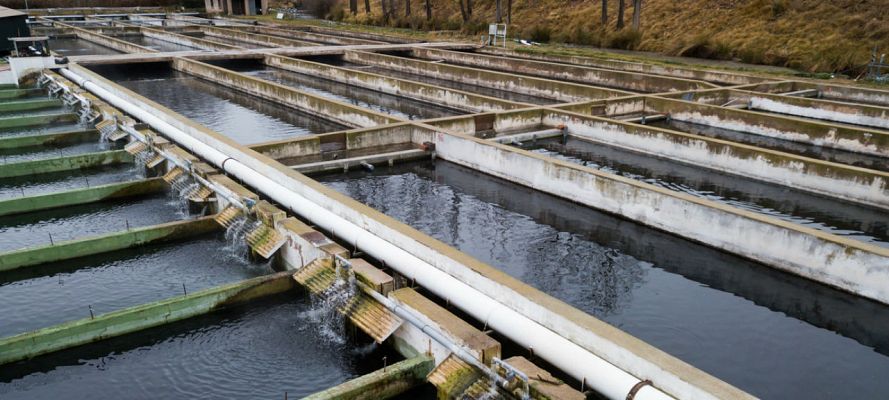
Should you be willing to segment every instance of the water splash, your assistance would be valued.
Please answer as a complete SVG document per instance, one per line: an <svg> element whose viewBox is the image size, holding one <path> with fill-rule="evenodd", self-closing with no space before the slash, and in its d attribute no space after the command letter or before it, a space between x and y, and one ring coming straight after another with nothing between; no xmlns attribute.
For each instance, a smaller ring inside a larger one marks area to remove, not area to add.
<svg viewBox="0 0 889 400"><path fill-rule="evenodd" d="M249 263L249 245L246 240L247 234L261 225L262 221L254 220L242 215L236 218L227 228L225 234L226 245L224 248L228 258L245 264Z"/></svg>
<svg viewBox="0 0 889 400"><path fill-rule="evenodd" d="M310 296L311 306L308 311L301 313L301 317L307 320L316 328L315 332L326 342L330 344L340 345L346 343L347 335L345 317L339 310L347 305L357 295L358 291L354 274L349 273L343 274L338 265L336 273L337 278L332 285L322 292Z"/></svg>
<svg viewBox="0 0 889 400"><path fill-rule="evenodd" d="M147 163L155 156L154 152L150 151L142 151L144 152L137 153L134 157L134 163L137 176L143 178L147 177Z"/></svg>

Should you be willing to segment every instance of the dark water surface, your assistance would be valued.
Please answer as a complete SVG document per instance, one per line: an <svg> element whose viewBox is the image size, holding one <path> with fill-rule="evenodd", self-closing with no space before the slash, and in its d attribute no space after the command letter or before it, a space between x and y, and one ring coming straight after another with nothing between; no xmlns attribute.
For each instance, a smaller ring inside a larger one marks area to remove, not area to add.
<svg viewBox="0 0 889 400"><path fill-rule="evenodd" d="M90 306L96 315L151 302L182 295L184 284L186 293L258 276L270 272L268 266L249 263L220 250L227 245L221 237L208 237L176 244L131 249L45 265L37 268L39 271L21 271L16 274L6 273L0 275L0 298L6 299L0 304L0 338L90 316Z"/></svg>
<svg viewBox="0 0 889 400"><path fill-rule="evenodd" d="M720 173L667 160L642 155L591 142L571 138L563 145L557 140L540 141L533 152L557 158L630 178L675 191L718 202L849 238L889 248L889 214L874 208L849 203L751 179Z"/></svg>
<svg viewBox="0 0 889 400"><path fill-rule="evenodd" d="M24 214L0 217L0 252L36 246L102 234L123 231L130 227L148 226L168 222L179 219L178 207L171 202L167 194L163 193L148 197L123 199L119 201L92 203Z"/></svg>
<svg viewBox="0 0 889 400"><path fill-rule="evenodd" d="M140 67L123 69L112 67L96 67L95 70L112 80L197 122L221 133L243 144L250 144L347 129L333 122L309 115L287 107L246 94L240 93L223 86L172 70L161 64L147 64Z"/></svg>
<svg viewBox="0 0 889 400"><path fill-rule="evenodd" d="M889 308L664 233L446 162L377 169L375 173L360 172L319 177L325 184L498 268L750 393L767 398L880 398L889 388L889 338L884 327L889 326Z"/></svg>
<svg viewBox="0 0 889 400"><path fill-rule="evenodd" d="M101 342L6 366L0 370L0 399L58 399L62 393L67 399L283 399L286 392L289 399L296 399L338 384L382 367L382 357L386 356L391 363L399 359L385 348L349 340L332 340L318 334L316 324L306 316L312 312L312 304L304 296L287 294L282 296Z"/></svg>
<svg viewBox="0 0 889 400"><path fill-rule="evenodd" d="M650 125L678 131L738 142L775 150L823 160L883 171L889 171L889 159L813 145L774 138L708 126L677 121L658 121L650 123Z"/></svg>
<svg viewBox="0 0 889 400"><path fill-rule="evenodd" d="M361 88L325 80L276 68L268 67L258 63L243 63L221 63L223 67L231 69L259 78L278 83L327 98L401 118L413 120L418 119L430 119L458 115L462 112L432 104Z"/></svg>
<svg viewBox="0 0 889 400"><path fill-rule="evenodd" d="M57 38L49 40L49 48L61 55L66 56L97 55L108 55L121 54L121 52L83 39L69 38Z"/></svg>

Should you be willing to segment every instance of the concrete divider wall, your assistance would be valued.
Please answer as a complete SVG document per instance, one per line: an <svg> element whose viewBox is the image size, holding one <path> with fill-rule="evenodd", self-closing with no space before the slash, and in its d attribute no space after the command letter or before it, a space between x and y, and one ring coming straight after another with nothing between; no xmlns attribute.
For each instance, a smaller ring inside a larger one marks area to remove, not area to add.
<svg viewBox="0 0 889 400"><path fill-rule="evenodd" d="M885 107L889 107L889 90L872 89L861 87L827 84L816 82L791 81L776 82L742 86L735 89L777 94L805 90L812 90L816 91L815 96L820 99L832 100L844 102L863 103Z"/></svg>
<svg viewBox="0 0 889 400"><path fill-rule="evenodd" d="M303 41L255 33L250 33L237 30L206 26L201 26L200 29L205 35L213 37L229 38L249 43L270 47L295 47L318 46L317 43Z"/></svg>
<svg viewBox="0 0 889 400"><path fill-rule="evenodd" d="M633 96L613 99L599 100L588 102L582 102L557 106L555 108L587 115L614 117L624 115L642 113L645 109L645 104L649 97L645 96Z"/></svg>
<svg viewBox="0 0 889 400"><path fill-rule="evenodd" d="M5 178L64 171L133 162L133 156L128 153L124 150L111 151L91 153L47 159L35 160L4 164L0 165L0 178Z"/></svg>
<svg viewBox="0 0 889 400"><path fill-rule="evenodd" d="M753 109L831 121L880 128L889 130L889 107L884 107L846 103L828 100L822 100L734 90L730 90L730 96L734 99L738 99L747 104Z"/></svg>
<svg viewBox="0 0 889 400"><path fill-rule="evenodd" d="M149 179L123 182L59 192L37 195L26 197L0 200L0 216L24 213L93 202L158 193L164 191L168 185L160 178Z"/></svg>
<svg viewBox="0 0 889 400"><path fill-rule="evenodd" d="M301 91L290 87L275 83L197 61L180 58L175 58L172 65L174 69L214 82L221 84L227 87L298 109L306 113L330 120L351 127L366 127L397 122L401 121L387 115Z"/></svg>
<svg viewBox="0 0 889 400"><path fill-rule="evenodd" d="M545 54L523 49L513 50L490 46L478 49L477 52L496 55L587 66L592 67L612 69L620 71L637 72L655 75L669 76L715 83L726 85L743 85L767 81L768 78L729 72L710 70L702 70L690 68L649 64L611 59L604 59L589 57Z"/></svg>
<svg viewBox="0 0 889 400"><path fill-rule="evenodd" d="M66 144L81 143L96 140L99 138L98 130L90 129L58 133L21 136L15 136L7 138L0 138L0 149L12 149L32 147L50 146L54 146Z"/></svg>
<svg viewBox="0 0 889 400"><path fill-rule="evenodd" d="M528 109L481 114L466 116L447 117L423 121L427 124L449 132L456 132L470 135L492 131L498 133L542 127L544 110L537 108L528 108Z"/></svg>
<svg viewBox="0 0 889 400"><path fill-rule="evenodd" d="M163 30L143 27L141 31L144 36L177 44L206 50L234 50L241 49L241 47L213 41L169 32Z"/></svg>
<svg viewBox="0 0 889 400"><path fill-rule="evenodd" d="M726 108L669 99L650 97L645 102L646 112L668 114L674 120L716 127L735 131L744 132L786 140L839 149L854 152L889 157L889 132L822 123L801 119L778 116L767 116L741 109Z"/></svg>
<svg viewBox="0 0 889 400"><path fill-rule="evenodd" d="M552 111L544 115L544 124L552 126L564 124L569 133L605 143L632 151L668 158L675 161L790 187L889 210L889 173L808 158L728 141L635 124L623 123L571 113Z"/></svg>
<svg viewBox="0 0 889 400"><path fill-rule="evenodd" d="M89 30L58 22L53 22L53 26L61 26L71 30L79 39L83 39L107 47L126 53L157 53L156 50L141 46L119 39Z"/></svg>
<svg viewBox="0 0 889 400"><path fill-rule="evenodd" d="M388 44L386 42L375 40L371 40L330 35L303 30L274 28L265 26L250 26L246 27L237 27L240 29L267 35L277 35L287 37L291 37L300 40L304 40L334 45L355 45L378 44Z"/></svg>
<svg viewBox="0 0 889 400"><path fill-rule="evenodd" d="M437 133L436 148L439 157L513 182L552 194L699 242L758 261L784 271L889 304L889 250L709 201L544 156L466 136Z"/></svg>
<svg viewBox="0 0 889 400"><path fill-rule="evenodd" d="M440 79L457 81L462 83L475 85L520 93L527 95L562 101L577 101L597 99L625 95L629 93L583 85L479 69L418 60L362 51L345 51L343 56L346 61L376 66L402 72Z"/></svg>
<svg viewBox="0 0 889 400"><path fill-rule="evenodd" d="M471 112L480 112L511 109L522 107L522 104L463 91L430 85L412 81L399 79L352 69L340 68L330 65L274 55L266 55L264 60L266 65L294 72L322 78L355 86L379 91L390 94L402 96Z"/></svg>
<svg viewBox="0 0 889 400"><path fill-rule="evenodd" d="M631 73L590 67L520 59L481 54L465 53L446 50L417 48L412 51L413 55L420 58L434 60L443 60L448 62L482 68L529 75L552 79L563 80L636 92L657 93L713 88L716 86L706 82L637 73Z"/></svg>

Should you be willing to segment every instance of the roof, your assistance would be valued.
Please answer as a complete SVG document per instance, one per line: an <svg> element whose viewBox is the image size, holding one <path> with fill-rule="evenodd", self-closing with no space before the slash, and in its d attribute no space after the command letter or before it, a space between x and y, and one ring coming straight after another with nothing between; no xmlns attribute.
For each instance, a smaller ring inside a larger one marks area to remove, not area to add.
<svg viewBox="0 0 889 400"><path fill-rule="evenodd" d="M5 7L0 6L0 18L12 17L19 16L26 16L27 14L23 12Z"/></svg>

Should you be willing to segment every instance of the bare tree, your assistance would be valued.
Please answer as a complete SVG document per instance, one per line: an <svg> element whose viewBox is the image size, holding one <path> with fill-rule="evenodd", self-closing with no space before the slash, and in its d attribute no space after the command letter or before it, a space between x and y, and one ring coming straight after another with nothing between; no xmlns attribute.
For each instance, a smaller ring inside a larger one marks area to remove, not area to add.
<svg viewBox="0 0 889 400"><path fill-rule="evenodd" d="M507 0L507 24L511 24L511 16L512 4L512 0Z"/></svg>
<svg viewBox="0 0 889 400"><path fill-rule="evenodd" d="M456 0L459 4L461 15L461 17L464 23L469 21L469 16L467 13L463 0Z"/></svg>
<svg viewBox="0 0 889 400"><path fill-rule="evenodd" d="M349 6L351 14L355 15L356 14L357 14L358 3L356 2L359 0L349 0Z"/></svg>
<svg viewBox="0 0 889 400"><path fill-rule="evenodd" d="M496 0L495 3L496 4L495 9L495 22L499 24L500 23L502 23L502 0Z"/></svg>
<svg viewBox="0 0 889 400"><path fill-rule="evenodd" d="M371 12L370 0L364 0L365 8L365 12L366 14L370 14Z"/></svg>
<svg viewBox="0 0 889 400"><path fill-rule="evenodd" d="M632 19L632 29L638 31L640 28L640 24L642 4L642 0L634 0L634 7Z"/></svg>
<svg viewBox="0 0 889 400"><path fill-rule="evenodd" d="M472 0L466 0L467 12L468 17L471 18L472 16L473 9L473 5Z"/></svg>
<svg viewBox="0 0 889 400"><path fill-rule="evenodd" d="M607 26L608 22L608 0L602 0L602 12L601 21L603 31Z"/></svg>
<svg viewBox="0 0 889 400"><path fill-rule="evenodd" d="M433 18L432 10L430 0L425 0L425 4L426 16L427 21L431 21Z"/></svg>
<svg viewBox="0 0 889 400"><path fill-rule="evenodd" d="M617 30L620 30L624 28L624 22L625 4L625 0L618 0L618 11Z"/></svg>
<svg viewBox="0 0 889 400"><path fill-rule="evenodd" d="M411 0L405 0L405 16L410 17L412 13L411 6Z"/></svg>
<svg viewBox="0 0 889 400"><path fill-rule="evenodd" d="M388 21L389 19L389 9L387 6L387 0L381 0L381 7L383 15L384 21ZM389 0L389 2L390 2L395 0Z"/></svg>

